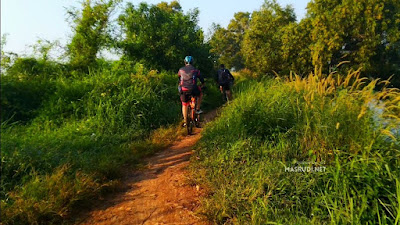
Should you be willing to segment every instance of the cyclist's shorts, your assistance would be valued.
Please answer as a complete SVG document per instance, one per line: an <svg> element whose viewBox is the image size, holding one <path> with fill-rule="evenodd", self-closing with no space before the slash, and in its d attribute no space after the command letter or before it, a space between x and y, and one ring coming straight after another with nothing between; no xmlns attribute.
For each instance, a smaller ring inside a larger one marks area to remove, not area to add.
<svg viewBox="0 0 400 225"><path fill-rule="evenodd" d="M191 97L192 96L200 96L201 92L201 88L199 87L195 88L194 87L192 91L185 91L181 92L180 98L182 102L182 105L188 105L189 101L190 103Z"/></svg>

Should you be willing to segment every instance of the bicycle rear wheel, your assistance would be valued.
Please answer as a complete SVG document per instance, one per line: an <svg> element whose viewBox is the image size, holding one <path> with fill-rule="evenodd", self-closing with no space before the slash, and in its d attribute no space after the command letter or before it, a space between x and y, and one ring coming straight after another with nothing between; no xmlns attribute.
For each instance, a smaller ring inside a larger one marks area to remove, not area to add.
<svg viewBox="0 0 400 225"><path fill-rule="evenodd" d="M192 116L193 110L189 104L188 109L188 111L186 120L186 124L188 135L192 134L193 130L193 122L192 118L193 118Z"/></svg>

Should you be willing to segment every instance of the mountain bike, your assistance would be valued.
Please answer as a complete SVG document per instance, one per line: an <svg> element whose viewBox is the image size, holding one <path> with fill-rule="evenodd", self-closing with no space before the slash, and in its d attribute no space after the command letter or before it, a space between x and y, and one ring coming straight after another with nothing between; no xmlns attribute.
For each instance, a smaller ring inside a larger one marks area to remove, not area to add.
<svg viewBox="0 0 400 225"><path fill-rule="evenodd" d="M196 113L197 101L197 97L193 96L191 96L191 100L188 106L188 113L186 119L187 119L186 123L188 135L192 134L193 132L193 128L194 126L199 127L200 121L200 114L198 114Z"/></svg>
<svg viewBox="0 0 400 225"><path fill-rule="evenodd" d="M189 135L193 133L193 127L195 126L198 128L200 128L201 117L202 115L201 113L197 113L196 111L197 107L197 96L191 96L191 101L189 102L188 109L188 113L186 119L186 123L188 134ZM206 88L204 85L202 88L203 93Z"/></svg>

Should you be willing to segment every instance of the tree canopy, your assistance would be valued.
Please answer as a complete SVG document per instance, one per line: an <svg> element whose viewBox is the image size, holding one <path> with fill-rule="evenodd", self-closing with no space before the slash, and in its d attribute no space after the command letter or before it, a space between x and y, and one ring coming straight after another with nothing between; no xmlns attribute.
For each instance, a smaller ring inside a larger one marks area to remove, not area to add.
<svg viewBox="0 0 400 225"><path fill-rule="evenodd" d="M123 39L119 43L119 47L123 50L123 58L134 61L139 62L151 68L155 69L176 70L183 64L183 60L186 55L192 55L198 64L202 65L207 64L208 59L208 48L204 41L204 36L202 31L197 24L199 11L195 9L187 13L183 13L180 4L175 1L168 3L162 2L157 5L149 5L146 3L142 3L135 7L132 3L128 3L124 12L120 15L118 20L124 35Z"/></svg>
<svg viewBox="0 0 400 225"><path fill-rule="evenodd" d="M271 73L274 71L279 71L283 69L282 65L283 56L281 51L282 45L282 28L291 23L295 22L296 19L293 8L289 6L283 8L274 1L272 2L265 2L260 11L253 12L249 28L245 35L243 42L243 49L242 49L245 61L247 67L255 71L262 73Z"/></svg>
<svg viewBox="0 0 400 225"><path fill-rule="evenodd" d="M377 1L367 0L354 1L350 0L337 1L333 0L314 0L308 4L306 17L297 23L292 6L281 7L275 0L266 0L261 8L249 14L241 13L236 14L227 28L215 25L214 33L210 41L212 47L211 52L216 54L220 62L239 69L245 67L261 74L286 73L293 71L299 74L307 74L314 67L322 68L326 73L336 69L337 65L344 61L349 62L341 69L362 69L364 75L385 79L394 74L393 83L400 86L400 2L393 0L381 0Z"/></svg>
<svg viewBox="0 0 400 225"><path fill-rule="evenodd" d="M213 32L209 40L205 42L204 33L198 25L199 9L194 9L184 13L178 1L164 2L155 5L144 3L136 5L128 2L118 16L116 29L117 33L112 33L109 29L113 24L109 17L121 0L83 0L81 10L72 10L68 12L72 21L73 35L67 47L71 68L87 72L88 68L97 66L99 52L108 46L120 53L122 62L139 63L150 69L176 71L183 63L183 58L187 55L192 55L195 59L195 64L206 73L213 71L213 62L224 63L226 67L238 70L247 68L261 75L286 74L292 71L302 76L312 71L313 67L321 68L325 73L336 70L337 65L344 61L349 62L338 68L344 70L361 68L364 75L386 79L393 75L393 83L400 87L400 2L395 0L345 0L341 1L331 0L313 0L308 4L306 17L297 22L294 10L291 6L281 6L274 0L266 0L259 10L252 12L236 12L227 27L213 24ZM51 43L42 42L37 50L46 62ZM3 57L2 68L10 67L12 61L9 54Z"/></svg>
<svg viewBox="0 0 400 225"><path fill-rule="evenodd" d="M362 67L363 71L369 75L386 78L395 73L399 76L400 62L400 2L395 0L378 0L380 1L362 0L357 1L349 0L344 0L339 2L331 0L316 0L309 3L307 17L312 23L312 43L311 48L313 65L324 67L334 65L342 61L350 61L350 65L354 67Z"/></svg>
<svg viewBox="0 0 400 225"><path fill-rule="evenodd" d="M235 70L239 70L244 68L244 61L241 49L242 49L242 43L245 31L248 29L250 20L250 13L246 12L239 12L234 14L234 18L230 22L227 29L224 28L218 25L214 25L214 33L210 40L211 52L218 57L220 62L224 64L228 68L235 68Z"/></svg>
<svg viewBox="0 0 400 225"><path fill-rule="evenodd" d="M71 41L67 46L69 54L71 66L76 69L87 71L88 67L94 66L96 62L98 52L105 46L110 37L106 29L109 23L110 14L119 1L120 0L102 0L98 1L86 0L82 2L82 11L76 10L69 10L68 13L71 16L73 24L73 29L74 33Z"/></svg>

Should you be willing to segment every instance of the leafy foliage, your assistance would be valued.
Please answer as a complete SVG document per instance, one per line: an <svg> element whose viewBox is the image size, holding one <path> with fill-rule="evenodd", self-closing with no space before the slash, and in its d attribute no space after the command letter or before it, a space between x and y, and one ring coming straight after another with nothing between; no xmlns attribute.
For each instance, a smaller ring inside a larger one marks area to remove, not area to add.
<svg viewBox="0 0 400 225"><path fill-rule="evenodd" d="M281 38L282 44L281 48L282 56L281 69L280 73L284 74L288 74L292 71L300 75L307 75L312 69L312 64L310 48L311 41L311 37L310 33L312 29L311 22L309 19L304 19L297 23L292 23L282 28L282 34Z"/></svg>
<svg viewBox="0 0 400 225"><path fill-rule="evenodd" d="M13 63L13 62L18 56L17 54L10 52L5 52L4 49L5 44L6 46L7 38L7 34L3 34L1 37L1 55L0 69L1 75L4 75L7 70Z"/></svg>
<svg viewBox="0 0 400 225"><path fill-rule="evenodd" d="M212 47L211 52L217 55L219 59L219 62L225 64L226 68L235 68L235 70L240 70L244 68L244 61L241 50L242 48L242 43L244 36L246 30L248 29L250 21L250 13L244 12L239 12L234 14L234 18L230 22L227 29L223 28L219 25L215 25L214 29L214 33L209 42L211 47Z"/></svg>
<svg viewBox="0 0 400 225"><path fill-rule="evenodd" d="M183 13L178 2L174 1L169 4L163 2L157 5L150 5L143 3L136 7L132 4L128 3L123 14L120 15L119 21L124 33L124 39L120 41L119 45L123 51L124 58L131 61L140 62L149 68L176 71L183 63L183 58L187 55L192 55L201 69L208 69L213 66L208 58L208 49L207 45L203 43L204 38L202 30L197 26L198 15L199 11L196 9L186 14Z"/></svg>
<svg viewBox="0 0 400 225"><path fill-rule="evenodd" d="M400 5L399 1L391 0L369 1L370 0L355 1L347 0L339 2L335 1L317 0L309 3L308 8L308 17L311 21L313 27L312 32L312 56L314 65L325 67L328 65L334 66L342 61L350 61L350 66L362 67L366 74L386 79L395 72L397 82L399 81L400 59Z"/></svg>
<svg viewBox="0 0 400 225"><path fill-rule="evenodd" d="M342 1L338 3L334 1L318 0L309 2L307 16L299 22L295 22L294 10L289 6L283 8L275 1L266 0L260 10L253 12L250 17L249 26L240 31L244 36L243 40L232 37L230 30L216 26L214 34L211 40L212 50L219 57L219 61L231 65L233 60L237 59L240 54L244 61L245 67L261 74L287 74L291 71L304 76L313 67L322 68L325 72L334 71L341 71L362 68L364 76L386 79L393 75L392 84L396 86L400 85L400 54L399 50L400 42L400 7L398 1L389 0L371 1L367 0L359 1ZM349 62L339 69L337 65L344 61Z"/></svg>
<svg viewBox="0 0 400 225"><path fill-rule="evenodd" d="M82 1L82 12L70 10L69 13L73 20L73 25L74 35L71 41L67 46L69 51L70 63L73 68L87 72L89 67L94 67L96 63L97 54L106 44L110 38L110 37L106 29L109 24L109 20L110 14L119 1L117 0L101 0L97 1L87 0Z"/></svg>
<svg viewBox="0 0 400 225"><path fill-rule="evenodd" d="M275 2L265 2L260 11L253 12L251 21L249 26L249 30L245 33L243 48L242 49L247 68L251 69L257 72L272 74L273 71L280 71L284 68L284 64L282 64L283 58L281 50L282 46L282 42L281 39L282 33L281 29L285 26L295 21L294 9L290 7L283 8Z"/></svg>

